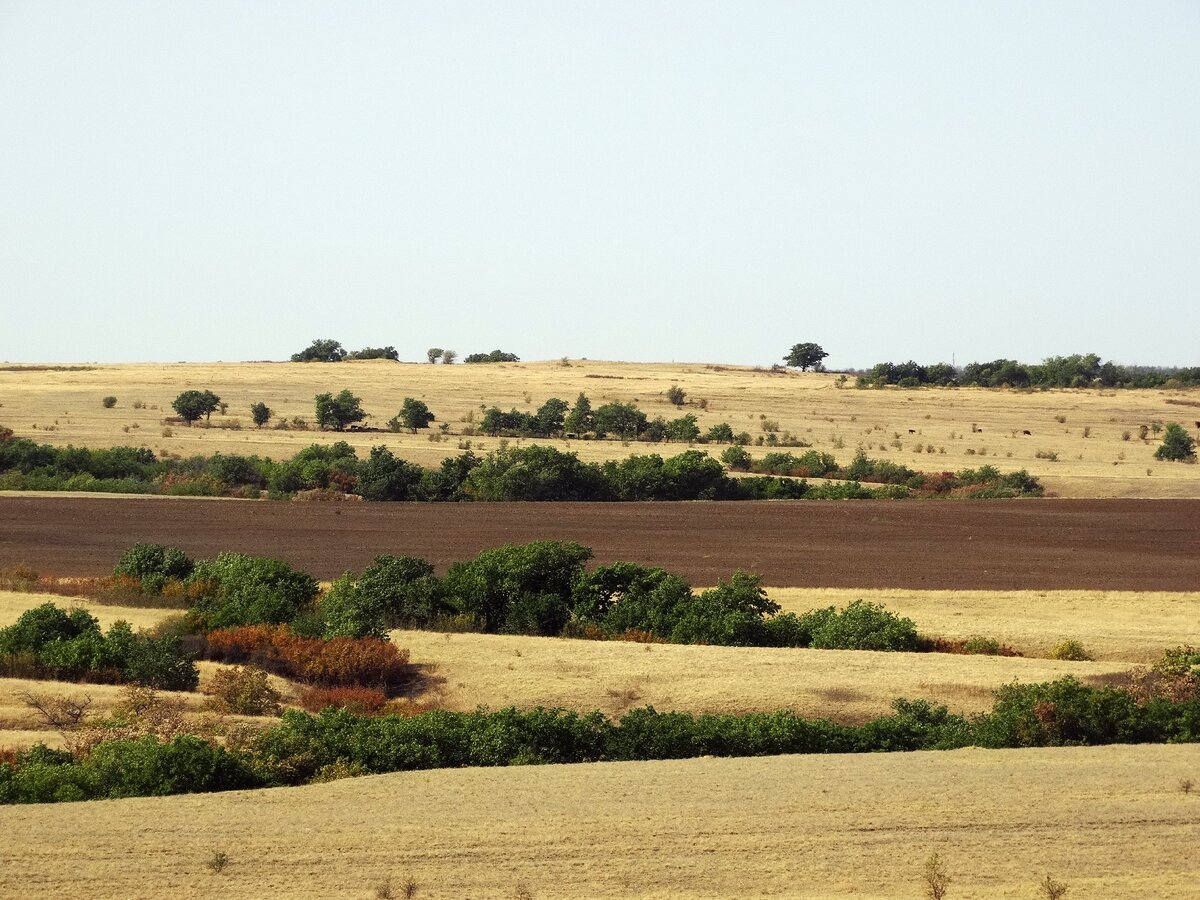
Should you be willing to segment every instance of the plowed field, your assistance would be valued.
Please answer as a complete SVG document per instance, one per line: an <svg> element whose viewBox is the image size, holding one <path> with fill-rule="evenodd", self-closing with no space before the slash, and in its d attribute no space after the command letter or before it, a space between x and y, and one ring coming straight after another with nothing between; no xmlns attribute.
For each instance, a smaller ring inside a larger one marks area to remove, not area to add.
<svg viewBox="0 0 1200 900"><path fill-rule="evenodd" d="M699 584L711 584L738 568L761 574L768 585L932 589L1081 589L1187 591L1200 587L1200 501L898 501L591 504L563 503L519 504L342 504L0 496L0 565L24 562L46 573L87 576L109 571L123 549L140 540L176 545L199 557L230 550L279 556L325 580L362 567L379 553L421 555L442 567L491 546L537 539L572 539L595 549L597 561L629 560L668 568Z"/></svg>

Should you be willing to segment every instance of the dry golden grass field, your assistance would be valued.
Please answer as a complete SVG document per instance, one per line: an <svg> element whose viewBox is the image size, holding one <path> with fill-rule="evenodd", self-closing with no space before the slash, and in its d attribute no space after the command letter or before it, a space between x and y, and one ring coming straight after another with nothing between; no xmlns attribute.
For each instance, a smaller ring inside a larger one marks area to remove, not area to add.
<svg viewBox="0 0 1200 900"><path fill-rule="evenodd" d="M400 898L410 878L420 900L596 898L917 898L925 896L919 872L935 850L951 878L947 898L1035 898L1046 874L1069 887L1068 900L1195 896L1200 879L1200 793L1180 791L1181 780L1200 780L1200 746L1180 745L722 759L431 771L360 778L301 788L0 809L0 896L65 898L188 897ZM213 875L206 864L219 851L229 857L225 870ZM391 878L391 894L379 890Z"/></svg>
<svg viewBox="0 0 1200 900"><path fill-rule="evenodd" d="M567 367L558 362L446 366L369 360L334 364L249 363L100 365L58 372L51 367L2 367L0 375L0 422L23 436L58 444L101 446L135 444L177 454L232 452L284 457L311 443L345 439L361 449L383 442L404 457L428 466L459 451L460 443L484 452L498 448L499 439L467 434L488 405L531 411L555 395L571 402L583 391L595 405L614 400L637 402L650 417L695 413L704 429L721 421L760 437L764 419L848 463L860 444L873 456L889 458L921 470L943 471L990 463L1004 470L1025 468L1043 480L1049 490L1063 497L1200 498L1200 467L1154 460L1157 439L1139 440L1139 426L1177 420L1195 434L1194 421L1200 421L1200 391L1049 390L1028 392L980 389L858 390L829 374L776 373L745 367L679 363L643 364L572 360ZM347 388L362 398L368 426L383 428L407 395L425 400L450 433L438 443L425 434L357 433L342 435L300 430L254 429L248 407L260 400L275 410L275 420L312 419L314 395ZM226 416L213 416L213 428L164 427L172 401L183 389L211 389L230 404ZM677 453L683 445L547 440L590 461L642 452ZM686 390L690 403L679 411L664 396L673 383ZM102 397L117 396L115 408L102 408Z"/></svg>

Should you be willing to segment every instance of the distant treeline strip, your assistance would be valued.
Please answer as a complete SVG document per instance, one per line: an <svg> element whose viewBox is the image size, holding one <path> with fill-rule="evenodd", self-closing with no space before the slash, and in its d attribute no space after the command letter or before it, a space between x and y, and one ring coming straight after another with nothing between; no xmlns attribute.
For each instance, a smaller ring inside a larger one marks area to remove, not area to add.
<svg viewBox="0 0 1200 900"><path fill-rule="evenodd" d="M438 469L427 469L399 458L384 446L375 446L363 460L349 444L312 445L286 460L218 453L179 459L159 458L148 448L121 447L96 449L42 445L0 429L0 490L60 490L188 496L291 497L304 490L353 495L372 501L645 501L803 499L889 499L916 496L966 496L996 498L1042 495L1041 485L1024 471L1003 474L991 466L932 476L862 456L844 470L825 455L769 455L765 460L777 474L732 478L720 462L697 449L664 459L656 453L601 463L582 462L576 454L541 445L502 449L480 457L469 451L443 461ZM820 476L838 481L813 484L787 475ZM743 451L732 466L750 469L752 460ZM865 487L861 481L881 482L879 487Z"/></svg>
<svg viewBox="0 0 1200 900"><path fill-rule="evenodd" d="M1182 368L1120 365L1111 361L1104 362L1095 354L1048 357L1039 364L1025 364L1009 359L1000 359L989 362L976 362L960 367L945 363L922 365L912 361L902 363L882 362L857 378L859 388L897 385L901 387L936 386L965 386L1031 388L1086 388L1090 387L1129 388L1191 387L1200 385L1200 367Z"/></svg>

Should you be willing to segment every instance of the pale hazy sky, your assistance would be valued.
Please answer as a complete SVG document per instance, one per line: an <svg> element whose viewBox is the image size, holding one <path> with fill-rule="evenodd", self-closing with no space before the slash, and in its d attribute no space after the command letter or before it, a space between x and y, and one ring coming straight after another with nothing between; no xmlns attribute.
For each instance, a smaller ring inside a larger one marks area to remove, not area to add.
<svg viewBox="0 0 1200 900"><path fill-rule="evenodd" d="M321 336L355 347L391 344L414 360L433 344L466 353L499 347L526 357L773 363L799 340L823 344L831 367L866 366L880 360L963 361L1090 351L1125 363L1200 364L1200 2L1175 2L562 2L0 2L0 358L12 361L282 359Z"/></svg>

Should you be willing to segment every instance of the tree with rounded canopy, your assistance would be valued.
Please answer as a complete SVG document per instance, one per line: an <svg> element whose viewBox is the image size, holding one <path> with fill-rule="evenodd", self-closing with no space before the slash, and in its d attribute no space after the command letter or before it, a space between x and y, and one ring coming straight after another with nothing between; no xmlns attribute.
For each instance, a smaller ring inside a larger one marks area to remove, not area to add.
<svg viewBox="0 0 1200 900"><path fill-rule="evenodd" d="M797 367L806 372L810 367L815 371L821 371L823 367L821 361L829 355L818 344L809 342L795 344L784 358L786 366Z"/></svg>
<svg viewBox="0 0 1200 900"><path fill-rule="evenodd" d="M435 420L435 416L424 402L410 397L406 397L399 412L388 424L397 430L400 426L415 430L421 428L427 428L431 422Z"/></svg>
<svg viewBox="0 0 1200 900"><path fill-rule="evenodd" d="M451 349L445 349L442 354L442 364L453 364L457 358L458 355L456 350Z"/></svg>
<svg viewBox="0 0 1200 900"><path fill-rule="evenodd" d="M320 428L344 431L349 424L363 420L367 416L361 407L361 398L354 396L348 389L344 389L335 396L329 393L320 394L315 396L315 408L317 424Z"/></svg>
<svg viewBox="0 0 1200 900"><path fill-rule="evenodd" d="M430 364L435 364L443 355L445 351L441 348L432 347L427 350L427 359Z"/></svg>
<svg viewBox="0 0 1200 900"><path fill-rule="evenodd" d="M251 405L251 413L254 424L259 428L263 427L271 418L272 411L265 403L260 401Z"/></svg>
<svg viewBox="0 0 1200 900"><path fill-rule="evenodd" d="M338 362L344 360L348 354L339 341L328 339L315 339L307 349L292 355L291 362Z"/></svg>
<svg viewBox="0 0 1200 900"><path fill-rule="evenodd" d="M210 391L189 390L180 393L172 403L172 407L189 425L203 416L207 418L219 407L220 398Z"/></svg>

